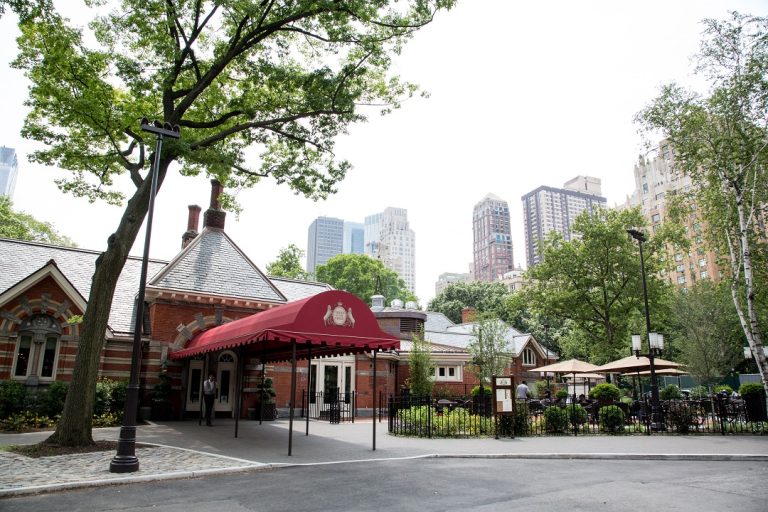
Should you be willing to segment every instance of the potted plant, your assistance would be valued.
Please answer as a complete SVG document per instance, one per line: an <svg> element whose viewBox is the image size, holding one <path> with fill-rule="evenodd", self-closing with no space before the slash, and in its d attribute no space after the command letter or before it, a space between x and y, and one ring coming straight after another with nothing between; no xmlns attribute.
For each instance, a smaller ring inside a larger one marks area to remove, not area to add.
<svg viewBox="0 0 768 512"><path fill-rule="evenodd" d="M261 381L257 385L257 401L256 418L270 421L276 418L276 406L275 399L276 393L273 387L273 380L270 378L265 378L262 385Z"/></svg>
<svg viewBox="0 0 768 512"><path fill-rule="evenodd" d="M159 374L159 383L154 386L151 393L152 403L151 416L153 420L164 421L171 420L174 418L172 405L170 401L170 395L172 390L171 379L172 378L164 371Z"/></svg>
<svg viewBox="0 0 768 512"><path fill-rule="evenodd" d="M744 398L747 421L753 422L758 421L768 421L765 406L765 392L762 383L752 383L745 383L740 386L739 393Z"/></svg>

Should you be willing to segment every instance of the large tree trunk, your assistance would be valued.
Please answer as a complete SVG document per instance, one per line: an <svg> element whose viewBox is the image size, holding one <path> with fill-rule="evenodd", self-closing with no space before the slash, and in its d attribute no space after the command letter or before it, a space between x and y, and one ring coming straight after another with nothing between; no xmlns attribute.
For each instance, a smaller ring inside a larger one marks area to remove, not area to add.
<svg viewBox="0 0 768 512"><path fill-rule="evenodd" d="M55 431L45 442L69 446L82 446L93 444L92 433L92 418L101 352L103 346L116 285L130 250L139 232L147 211L151 185L150 173L128 202L116 232L109 237L106 250L97 259L86 310L84 315L72 379L68 391L62 416ZM163 159L160 167L158 191L170 162Z"/></svg>

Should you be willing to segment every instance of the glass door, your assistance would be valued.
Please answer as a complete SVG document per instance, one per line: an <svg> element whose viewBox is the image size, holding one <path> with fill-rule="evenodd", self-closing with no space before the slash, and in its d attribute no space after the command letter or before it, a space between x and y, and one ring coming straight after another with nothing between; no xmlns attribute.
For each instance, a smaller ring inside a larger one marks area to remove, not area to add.
<svg viewBox="0 0 768 512"><path fill-rule="evenodd" d="M187 386L186 407L186 411L200 411L200 403L202 383L204 378L203 375L203 369L204 361L202 360L191 360L189 363L189 369Z"/></svg>
<svg viewBox="0 0 768 512"><path fill-rule="evenodd" d="M217 376L218 394L215 405L215 412L232 412L235 397L234 388L236 384L235 379L236 360L234 355L230 352L224 352L219 357L217 367Z"/></svg>

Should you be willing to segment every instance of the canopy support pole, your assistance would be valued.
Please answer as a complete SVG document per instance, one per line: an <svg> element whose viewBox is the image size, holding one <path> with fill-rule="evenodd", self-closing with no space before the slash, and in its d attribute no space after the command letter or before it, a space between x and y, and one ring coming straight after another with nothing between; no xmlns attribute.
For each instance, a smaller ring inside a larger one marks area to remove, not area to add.
<svg viewBox="0 0 768 512"><path fill-rule="evenodd" d="M200 408L198 425L202 426L203 410L204 383L204 382L207 377L208 365L209 354L205 354L203 373L201 377L200 390L199 398Z"/></svg>
<svg viewBox="0 0 768 512"><path fill-rule="evenodd" d="M372 426L372 451L376 451L376 415L377 409L376 405L377 399L377 388L376 384L377 378L377 351L378 350L374 349L373 354L373 397Z"/></svg>
<svg viewBox="0 0 768 512"><path fill-rule="evenodd" d="M296 382L296 339L291 339L292 358L291 365L292 363L291 372L291 395L290 400L289 423L289 435L288 456L292 456L292 437L293 431L294 409L295 404Z"/></svg>
<svg viewBox="0 0 768 512"><path fill-rule="evenodd" d="M267 345L267 341L265 338L263 341L262 367L261 378L261 387L258 394L259 402L260 416L259 421L259 425L262 425L264 417L265 399L264 395L265 375L266 367Z"/></svg>
<svg viewBox="0 0 768 512"><path fill-rule="evenodd" d="M311 362L312 358L312 347L311 343L308 343L308 351L307 374L307 398L306 402L307 408L305 420L306 422L306 431L305 435L308 436L309 434L309 416L310 408L311 374L312 366Z"/></svg>
<svg viewBox="0 0 768 512"><path fill-rule="evenodd" d="M244 377L244 362L242 345L238 349L238 368L236 396L235 429L234 437L238 439L239 423L239 419L241 414L242 400L242 392Z"/></svg>

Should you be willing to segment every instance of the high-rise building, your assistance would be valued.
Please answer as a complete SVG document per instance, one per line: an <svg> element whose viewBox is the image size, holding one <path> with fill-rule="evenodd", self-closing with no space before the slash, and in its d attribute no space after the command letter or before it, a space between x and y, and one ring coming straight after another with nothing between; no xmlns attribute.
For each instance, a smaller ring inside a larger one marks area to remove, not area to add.
<svg viewBox="0 0 768 512"><path fill-rule="evenodd" d="M456 283L465 282L469 282L471 278L469 273L456 273L446 272L439 275L436 283L435 284L435 294L438 295L449 286Z"/></svg>
<svg viewBox="0 0 768 512"><path fill-rule="evenodd" d="M542 261L542 242L550 232L555 231L561 234L565 240L572 240L572 225L578 215L586 210L590 212L606 206L606 199L601 196L601 179L585 176L578 176L574 179L567 181L562 189L547 186L541 186L522 196L527 264L529 268Z"/></svg>
<svg viewBox="0 0 768 512"><path fill-rule="evenodd" d="M0 195L5 195L12 199L14 192L18 171L18 163L15 149L4 147L0 147Z"/></svg>
<svg viewBox="0 0 768 512"><path fill-rule="evenodd" d="M489 193L473 208L473 269L474 279L478 281L496 281L507 272L514 268L509 209L507 202L495 195Z"/></svg>
<svg viewBox="0 0 768 512"><path fill-rule="evenodd" d="M314 273L317 266L324 264L331 258L343 252L343 244L344 222L342 219L326 217L318 217L310 226L308 232L307 259L307 272Z"/></svg>
<svg viewBox="0 0 768 512"><path fill-rule="evenodd" d="M407 209L388 207L382 212L365 217L365 254L375 258L380 258L385 267L391 269L401 277L411 292L415 291L415 232L410 228L407 216Z"/></svg>
<svg viewBox="0 0 768 512"><path fill-rule="evenodd" d="M690 177L676 171L674 167L674 148L664 139L653 152L640 156L634 167L635 190L625 206L633 207L640 206L652 232L658 230L666 215L666 202L669 194L691 190L692 184ZM720 270L716 263L717 255L706 247L702 233L704 222L697 210L696 205L692 203L690 213L685 221L685 231L691 243L690 248L685 251L669 247L669 257L671 261L671 268L661 274L669 282L681 288L686 288L698 280L707 279L720 280Z"/></svg>
<svg viewBox="0 0 768 512"><path fill-rule="evenodd" d="M365 228L364 224L346 221L344 221L343 234L343 245L342 250L344 254L363 254L365 249L365 240L364 236Z"/></svg>

